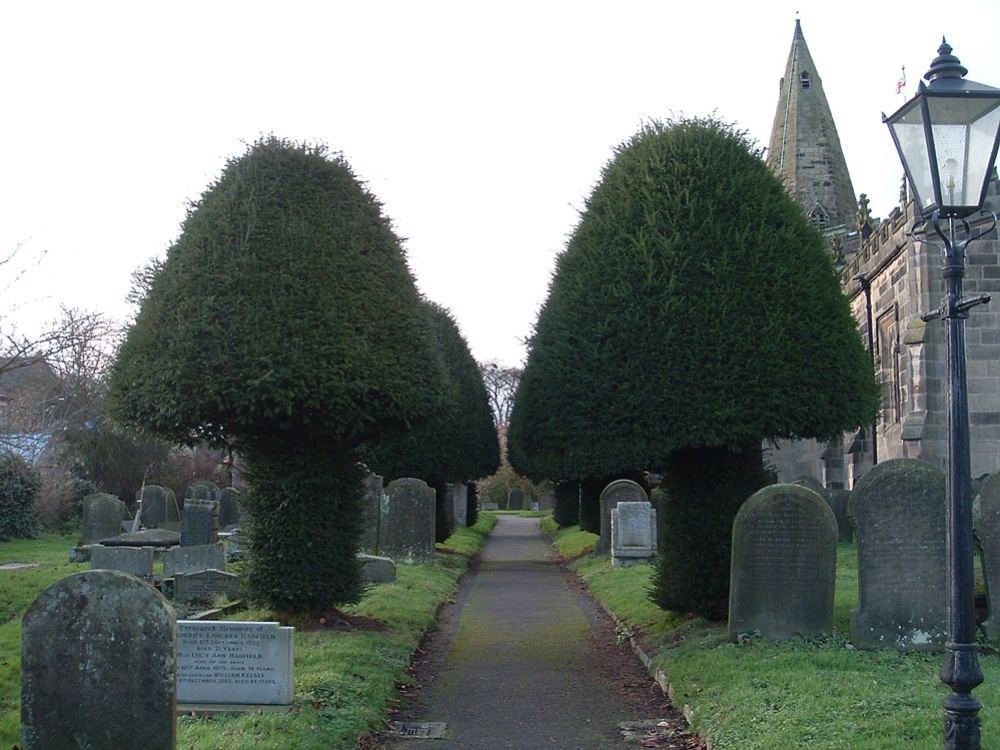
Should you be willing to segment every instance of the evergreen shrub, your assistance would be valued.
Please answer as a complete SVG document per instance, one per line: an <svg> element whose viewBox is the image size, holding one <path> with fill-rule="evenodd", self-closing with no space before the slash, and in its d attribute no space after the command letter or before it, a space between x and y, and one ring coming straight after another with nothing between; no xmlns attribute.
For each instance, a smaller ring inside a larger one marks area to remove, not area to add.
<svg viewBox="0 0 1000 750"><path fill-rule="evenodd" d="M39 525L34 509L34 504L41 491L42 483L39 474L23 458L11 453L0 455L0 541L8 541L12 539L31 539L39 536Z"/></svg>

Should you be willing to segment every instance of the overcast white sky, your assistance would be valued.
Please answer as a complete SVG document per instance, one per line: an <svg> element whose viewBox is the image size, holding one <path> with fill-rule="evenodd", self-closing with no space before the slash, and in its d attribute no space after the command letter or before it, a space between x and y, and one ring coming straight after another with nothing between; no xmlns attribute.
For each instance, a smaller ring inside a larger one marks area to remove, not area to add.
<svg viewBox="0 0 1000 750"><path fill-rule="evenodd" d="M959 13L940 13L940 2L711 2L544 0L493 2L426 0L125 2L35 2L4 3L0 16L0 259L19 247L15 260L0 267L0 331L31 331L58 317L60 304L124 318L131 273L165 251L176 238L187 206L218 176L226 159L263 134L321 143L342 152L396 225L422 293L451 310L477 358L517 365L549 284L553 264L614 147L636 132L645 118L717 114L767 145L779 88L798 16L835 117L856 192L868 192L875 215L886 216L897 201L902 170L881 116L903 104L894 87L905 64L910 96L945 35L974 80L1000 87L1000 2L967 0ZM18 267L28 272L7 289Z"/></svg>

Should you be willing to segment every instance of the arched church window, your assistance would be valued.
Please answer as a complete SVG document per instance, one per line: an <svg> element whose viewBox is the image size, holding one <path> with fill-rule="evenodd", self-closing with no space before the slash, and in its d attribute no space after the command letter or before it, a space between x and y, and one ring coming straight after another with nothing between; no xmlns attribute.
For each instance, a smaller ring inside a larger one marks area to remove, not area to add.
<svg viewBox="0 0 1000 750"><path fill-rule="evenodd" d="M801 84L803 89L809 89L811 81L810 80L810 75L808 71L803 71L801 74Z"/></svg>

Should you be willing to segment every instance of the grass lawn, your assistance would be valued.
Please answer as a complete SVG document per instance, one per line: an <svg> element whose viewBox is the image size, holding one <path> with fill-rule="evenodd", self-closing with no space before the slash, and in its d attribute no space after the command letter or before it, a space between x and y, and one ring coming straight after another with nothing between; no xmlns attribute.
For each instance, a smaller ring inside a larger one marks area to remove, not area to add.
<svg viewBox="0 0 1000 750"><path fill-rule="evenodd" d="M857 604L857 563L854 545L840 545L834 635L774 643L755 637L731 644L725 626L676 617L657 608L647 597L652 567L612 568L608 557L591 555L596 536L576 529L557 529L550 519L542 518L543 526L604 606L619 618L621 634L634 633L670 684L672 701L687 708L694 727L718 750L795 750L802 748L865 750L940 749L944 714L940 704L948 689L937 678L943 655L855 649L849 639L850 612ZM434 564L400 566L397 582L374 587L348 612L380 619L388 625L386 632L296 631L295 704L291 711L208 717L179 717L177 747L211 750L276 748L357 749L360 738L380 729L397 699L397 686L407 683L410 658L424 632L433 627L436 609L455 594L459 578L496 520L482 513L476 529L461 529L442 546ZM66 562L74 538L47 536L39 540L0 543L0 562L32 562L38 567L0 572L0 749L19 744L20 617L38 592L56 580L86 568ZM974 693L982 702L983 747L1000 746L1000 656L993 645L984 641L980 659L986 680ZM273 620L266 611L250 610L233 617L248 620Z"/></svg>
<svg viewBox="0 0 1000 750"><path fill-rule="evenodd" d="M747 638L738 644L729 642L727 626L676 617L659 609L646 597L653 567L611 568L609 556L582 555L571 564L589 585L596 598L623 623L621 630L636 634L644 650L653 658L654 668L666 676L675 705L687 707L692 726L718 750L789 750L803 748L858 750L939 750L943 743L943 710L940 703L949 691L938 679L943 654L902 653L887 649L861 650L850 644L850 614L859 602L856 547L842 543L839 549L833 635L775 643L759 638ZM1000 656L995 646L981 640L980 661L986 680L974 693L985 706L981 712L983 747L1000 747ZM556 531L552 538L561 551L586 548L585 539L597 537L574 528Z"/></svg>
<svg viewBox="0 0 1000 750"><path fill-rule="evenodd" d="M387 624L386 632L322 630L297 630L295 637L295 703L290 711L178 718L178 747L211 750L260 750L264 748L343 750L358 747L359 738L382 729L397 696L398 685L407 683L410 659L425 631L434 627L437 608L452 597L472 555L480 550L496 518L482 513L475 528L458 530L440 549L435 563L398 567L398 581L372 587L359 604L344 609L347 613L376 618ZM9 748L20 743L20 618L39 592L56 580L88 568L66 562L76 537L48 537L39 540L0 543L0 562L31 562L38 567L0 573L0 748ZM267 611L246 610L229 619L274 620Z"/></svg>

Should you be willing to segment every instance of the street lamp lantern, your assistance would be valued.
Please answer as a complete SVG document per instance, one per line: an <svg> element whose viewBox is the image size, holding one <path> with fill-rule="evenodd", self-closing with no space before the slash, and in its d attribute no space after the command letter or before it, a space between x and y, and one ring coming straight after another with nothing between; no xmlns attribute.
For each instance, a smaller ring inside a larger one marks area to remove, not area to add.
<svg viewBox="0 0 1000 750"><path fill-rule="evenodd" d="M952 53L952 49L943 39L937 56L926 75L928 86L921 81L915 96L890 117L882 116L889 128L921 211L925 213L937 209L942 216L964 217L981 210L1000 140L1000 89L963 79L968 71Z"/></svg>
<svg viewBox="0 0 1000 750"><path fill-rule="evenodd" d="M931 226L921 236L943 250L942 276L946 292L939 309L921 316L926 321L940 317L947 326L947 374L948 446L946 531L948 606L948 637L945 662L939 677L952 691L945 699L944 746L946 750L981 750L979 703L971 691L983 681L975 635L974 553L966 361L965 322L971 308L989 301L989 295L962 296L967 245L995 228L996 216L975 231L967 217L983 210L988 183L992 177L1000 136L1000 89L963 80L967 72L944 39L936 57L914 97L889 118L883 114L912 187L920 215L917 223Z"/></svg>

